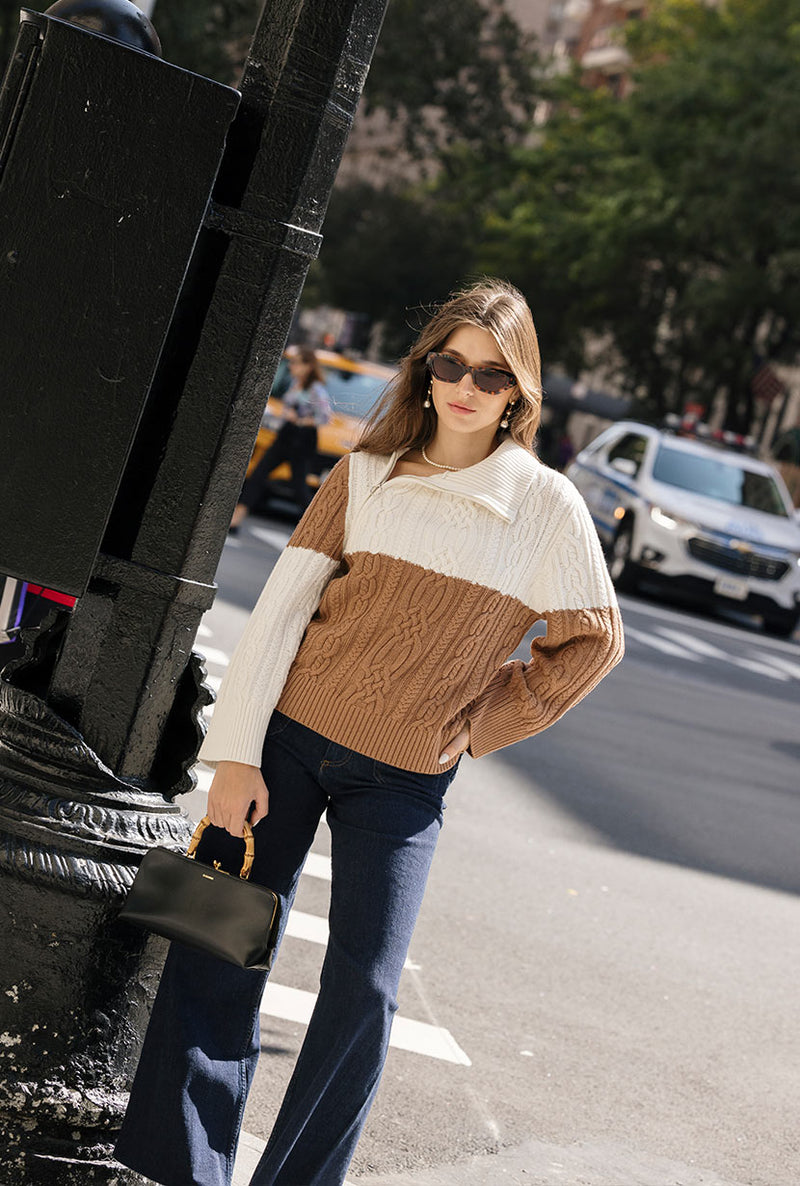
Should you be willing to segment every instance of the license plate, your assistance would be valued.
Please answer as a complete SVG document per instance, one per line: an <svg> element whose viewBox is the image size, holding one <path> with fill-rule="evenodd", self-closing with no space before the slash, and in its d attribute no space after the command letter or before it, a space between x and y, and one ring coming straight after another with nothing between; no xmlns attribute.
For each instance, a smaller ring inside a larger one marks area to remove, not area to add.
<svg viewBox="0 0 800 1186"><path fill-rule="evenodd" d="M737 600L743 600L747 598L749 590L747 581L739 578L724 576L717 579L714 586L715 593L721 596Z"/></svg>

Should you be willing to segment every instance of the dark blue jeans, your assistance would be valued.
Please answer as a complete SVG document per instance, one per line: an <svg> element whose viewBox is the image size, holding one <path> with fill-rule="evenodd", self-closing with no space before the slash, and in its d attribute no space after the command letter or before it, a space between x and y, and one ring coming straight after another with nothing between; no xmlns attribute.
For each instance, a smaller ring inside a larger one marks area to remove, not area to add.
<svg viewBox="0 0 800 1186"><path fill-rule="evenodd" d="M442 819L444 794L456 769L437 775L415 774L374 760L331 742L279 713L272 715L263 751L263 773L269 792L269 815L255 827L256 855L251 877L280 895L283 927L322 812L326 810L332 841L330 935L313 1016L266 1149L251 1180L251 1186L338 1186L342 1183L375 1094L386 1055L399 980L422 898ZM172 943L164 970L116 1150L118 1160L164 1186L229 1186L245 1103L259 1054L259 1007L266 978ZM207 829L197 857L222 857L224 868L239 868L243 844L220 829Z"/></svg>

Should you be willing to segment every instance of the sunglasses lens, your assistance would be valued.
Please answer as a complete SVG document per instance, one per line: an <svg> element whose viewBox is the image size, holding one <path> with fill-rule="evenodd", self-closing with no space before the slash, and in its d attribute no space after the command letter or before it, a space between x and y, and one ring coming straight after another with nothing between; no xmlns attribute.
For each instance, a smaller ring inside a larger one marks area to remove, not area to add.
<svg viewBox="0 0 800 1186"><path fill-rule="evenodd" d="M485 368L477 370L474 374L476 385L482 390L487 393L496 394L503 390L511 385L510 377L508 373L502 371Z"/></svg>
<svg viewBox="0 0 800 1186"><path fill-rule="evenodd" d="M428 357L428 364L432 374L437 380L448 383L458 383L471 368L449 355L432 353ZM497 394L514 385L515 378L506 371L488 367L482 367L472 370L473 380L477 389L490 394Z"/></svg>
<svg viewBox="0 0 800 1186"><path fill-rule="evenodd" d="M443 382L451 383L455 383L459 382L466 372L466 368L456 360L444 355L433 355L431 359L431 370L435 378Z"/></svg>

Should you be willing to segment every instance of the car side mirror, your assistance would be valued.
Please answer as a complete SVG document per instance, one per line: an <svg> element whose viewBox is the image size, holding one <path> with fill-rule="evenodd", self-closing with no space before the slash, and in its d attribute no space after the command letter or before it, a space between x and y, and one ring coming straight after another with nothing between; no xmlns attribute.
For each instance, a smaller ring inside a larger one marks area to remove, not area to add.
<svg viewBox="0 0 800 1186"><path fill-rule="evenodd" d="M617 457L610 461L610 467L623 474L630 477L635 477L638 470L636 462L629 458Z"/></svg>

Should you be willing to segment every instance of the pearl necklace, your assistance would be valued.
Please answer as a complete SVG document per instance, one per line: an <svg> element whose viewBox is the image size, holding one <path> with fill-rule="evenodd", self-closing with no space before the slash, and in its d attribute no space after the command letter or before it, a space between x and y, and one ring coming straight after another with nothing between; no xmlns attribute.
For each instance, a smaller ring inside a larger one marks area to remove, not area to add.
<svg viewBox="0 0 800 1186"><path fill-rule="evenodd" d="M459 472L464 467L457 467L434 462L428 457L424 445L421 449L421 452L424 459L428 464L437 468L450 471Z"/></svg>

